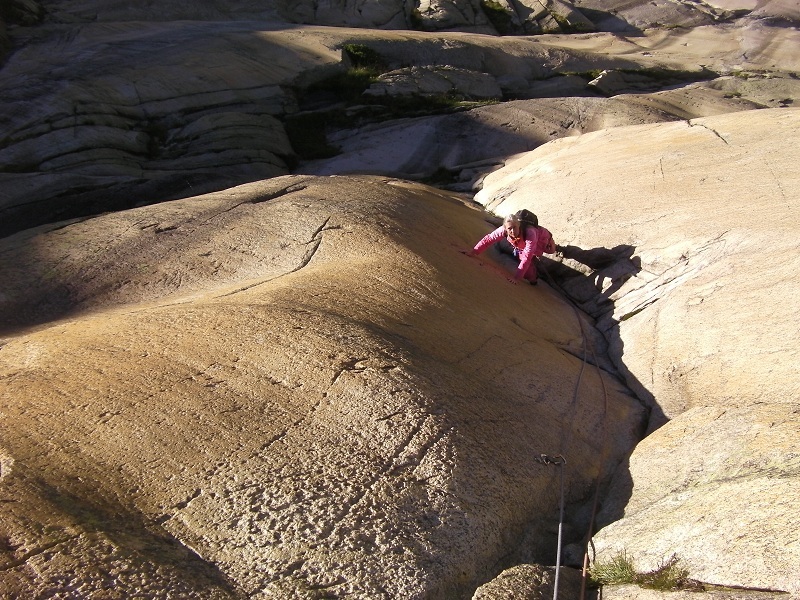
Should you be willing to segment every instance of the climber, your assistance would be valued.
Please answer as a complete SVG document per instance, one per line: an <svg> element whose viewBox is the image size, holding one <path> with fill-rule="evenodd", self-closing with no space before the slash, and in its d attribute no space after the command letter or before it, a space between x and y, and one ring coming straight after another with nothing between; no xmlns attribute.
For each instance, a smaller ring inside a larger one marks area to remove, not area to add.
<svg viewBox="0 0 800 600"><path fill-rule="evenodd" d="M509 244L511 248L511 254L520 261L513 277L508 277L509 281L514 284L523 279L527 280L533 285L538 284L538 271L537 267L538 257L545 253L550 254L556 252L556 246L551 233L545 228L538 225L538 219L535 214L524 209L506 217L502 225L482 238L467 255L475 256L481 253L490 246L499 242L503 245Z"/></svg>

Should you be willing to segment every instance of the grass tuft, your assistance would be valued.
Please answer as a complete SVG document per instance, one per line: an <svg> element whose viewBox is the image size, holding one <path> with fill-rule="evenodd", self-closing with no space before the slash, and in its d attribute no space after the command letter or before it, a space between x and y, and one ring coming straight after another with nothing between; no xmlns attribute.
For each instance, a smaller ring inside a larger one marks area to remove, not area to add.
<svg viewBox="0 0 800 600"><path fill-rule="evenodd" d="M591 579L598 585L623 584L629 584L635 582L636 573L633 562L627 555L625 551L613 557L607 562L595 563L590 572Z"/></svg>
<svg viewBox="0 0 800 600"><path fill-rule="evenodd" d="M688 582L688 570L680 566L678 557L673 554L670 558L653 571L637 574L635 582L642 587L663 591L669 591L683 589Z"/></svg>
<svg viewBox="0 0 800 600"><path fill-rule="evenodd" d="M611 558L608 562L595 564L590 571L591 580L598 586L617 584L636 584L641 587L661 591L671 591L684 589L691 590L698 590L698 582L690 579L687 570L681 566L678 558L674 554L655 569L644 573L637 572L631 558L624 551Z"/></svg>

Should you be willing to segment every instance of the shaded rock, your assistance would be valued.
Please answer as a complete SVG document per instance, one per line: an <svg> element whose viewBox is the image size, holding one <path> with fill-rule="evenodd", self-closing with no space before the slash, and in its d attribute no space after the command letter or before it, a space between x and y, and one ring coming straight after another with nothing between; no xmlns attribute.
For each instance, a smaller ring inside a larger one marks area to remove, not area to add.
<svg viewBox="0 0 800 600"><path fill-rule="evenodd" d="M496 80L490 75L473 71L444 66L429 66L427 67L412 67L388 72L378 77L378 81L371 84L364 94L368 96L443 96L447 95L480 100L502 98L502 92Z"/></svg>
<svg viewBox="0 0 800 600"><path fill-rule="evenodd" d="M439 184L464 193L480 189L484 176L503 163L507 156L532 150L552 140L622 125L675 120L705 114L752 109L754 104L738 98L725 98L724 93L699 86L648 95L626 95L608 99L592 97L553 98L506 102L448 115L399 120L331 133L327 139L341 151L333 158L303 162L295 170L299 173L326 175L340 173L382 173L410 179L433 176L440 168L451 172L453 179L449 185L445 182Z"/></svg>
<svg viewBox="0 0 800 600"><path fill-rule="evenodd" d="M222 5L211 0L188 2L181 0L167 0L156 5L126 3L119 0L110 0L99 5L93 0L40 0L50 22L59 23L182 20L254 20L345 27L384 29L422 29L431 31L454 30L504 34L591 30L618 31L640 29L662 25L692 27L714 23L755 8L752 2L723 2L696 4L654 3L646 0L606 2L584 0L574 3L564 0L551 0L541 3L530 0L501 0L496 3L500 10L485 6L475 0L428 0L413 6L400 0L363 1L353 0L337 3L318 3L307 0L297 2L238 0ZM790 14L797 9L790 2L763 2L754 14L768 16Z"/></svg>
<svg viewBox="0 0 800 600"><path fill-rule="evenodd" d="M155 202L184 195L187 188L199 193L241 182L286 174L294 153L281 123L275 117L296 109L296 100L285 86L310 68L339 62L338 54L306 52L301 61L293 48L280 45L272 36L282 34L266 31L254 36L250 26L239 24L202 24L185 22L181 24L96 25L83 27L81 35L64 43L56 37L18 50L0 74L3 87L7 90L0 119L4 133L0 147L3 193L0 204L5 234L47 216L76 216L94 212L102 201L108 209L126 208L137 202ZM54 55L52 69L46 73L36 70L42 53Z"/></svg>
<svg viewBox="0 0 800 600"><path fill-rule="evenodd" d="M562 76L557 76L547 79L527 84L524 88L521 86L515 91L519 95L526 98L567 97L594 95L594 91L587 87L587 80L583 77L576 75L566 75Z"/></svg>
<svg viewBox="0 0 800 600"><path fill-rule="evenodd" d="M699 63L695 49L724 44L714 32L656 34L635 40L640 52L632 51L631 43L611 36L558 36L539 39L397 31L378 32L325 28L291 28L259 21L215 22L184 21L174 25L153 22L95 23L81 27L79 34L66 24L16 30L17 40L27 39L0 73L0 83L5 91L0 119L5 135L0 141L2 232L6 233L50 220L73 217L215 190L248 181L285 174L294 167L296 156L279 121L299 110L296 92L347 69L341 49L347 43L367 45L385 59L390 70L410 62L426 72L443 70L435 65L449 65L447 81L436 77L434 89L461 89L479 97L498 95L496 84L522 97L577 93L571 83L567 89L543 80L557 72L582 72L598 68L629 69L658 63L646 49L659 47L660 61L682 65ZM748 25L747 48L724 37L725 49L711 53L710 68L734 63L745 52L748 68L762 68L769 61L785 62L785 54L795 41L790 29L761 26ZM429 174L533 148L527 135L505 135L510 148L488 157L483 144L472 144L474 155L450 159L467 147L461 144L444 162L385 169L389 174ZM687 94L678 113L683 119L709 113ZM731 96L712 110L739 110L749 94L732 95L725 88L719 94ZM89 4L69 3L59 9L88 19ZM116 14L112 4L97 9L99 22ZM478 177L456 174L461 189L467 190ZM468 138L485 136L478 119L477 130L461 132ZM45 54L52 68L45 74L37 71ZM561 135L565 129L556 123L547 139ZM463 80L461 70L477 72L482 73ZM793 99L781 92L780 106ZM707 106L708 92L698 91ZM229 10L246 9L239 3ZM492 136L509 133L501 128Z"/></svg>
<svg viewBox="0 0 800 600"><path fill-rule="evenodd" d="M555 64L580 63L585 58L542 49L528 40L504 41L492 36L466 38L452 33L447 43L420 32L374 32L326 28L302 29L258 22L209 22L185 21L175 24L150 22L100 23L82 26L77 33L69 26L39 26L28 44L19 48L0 73L0 85L4 90L0 124L4 133L0 141L2 195L0 201L3 234L52 220L126 208L135 203L155 202L220 189L243 182L286 174L294 161L294 152L278 120L298 110L296 91L344 70L342 44L367 42L391 64L411 60L422 65L445 64L472 70L484 61L492 78L513 72L522 77L539 77ZM51 67L46 74L38 69L45 54Z"/></svg>
<svg viewBox="0 0 800 600"><path fill-rule="evenodd" d="M799 158L793 141L800 132L800 111L788 108L742 112L677 123L618 128L574 138L556 140L488 175L477 198L501 215L524 207L534 210L567 250L573 247L589 252L588 257L571 250L571 258L585 262L586 272L574 271L573 278L593 283L601 295L589 309L597 315L631 387L652 401L651 435L634 450L629 469L623 467L604 506L602 523L610 523L596 538L601 560L624 548L650 568L673 553L689 561L690 577L711 583L782 590L797 594L798 528L796 449L797 382L795 338L800 334L785 298L798 294L795 272L798 267L794 230L800 185L794 166Z"/></svg>
<svg viewBox="0 0 800 600"><path fill-rule="evenodd" d="M6 0L0 9L0 18L2 22L15 25L32 26L41 22L45 16L45 12L41 4L35 0Z"/></svg>

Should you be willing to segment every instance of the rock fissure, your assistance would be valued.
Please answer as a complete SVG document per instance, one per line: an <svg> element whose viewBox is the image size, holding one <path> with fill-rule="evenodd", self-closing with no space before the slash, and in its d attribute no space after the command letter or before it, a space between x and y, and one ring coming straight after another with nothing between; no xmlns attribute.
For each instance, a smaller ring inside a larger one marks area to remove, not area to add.
<svg viewBox="0 0 800 600"><path fill-rule="evenodd" d="M583 349L577 350L565 345L558 345L558 348L564 353L586 363L587 366L591 366L599 369L616 379L620 379L619 375L616 371L612 371L603 365L599 364L600 360L597 360L592 357L584 355ZM598 328L597 332L601 332Z"/></svg>
<svg viewBox="0 0 800 600"><path fill-rule="evenodd" d="M360 373L367 370L367 366L359 366L359 364L369 359L365 358L353 358L344 362L334 374L331 382L331 386L336 383L345 372Z"/></svg>
<svg viewBox="0 0 800 600"><path fill-rule="evenodd" d="M329 216L322 225L315 231L311 240L305 243L307 247L305 252L298 265L286 272L238 288L232 291L217 296L217 298L229 297L265 284L299 271L309 264L318 250L322 242L322 231L340 229L340 226L325 227L331 218Z"/></svg>
<svg viewBox="0 0 800 600"><path fill-rule="evenodd" d="M80 537L80 535L73 535L57 539L49 543L38 546L25 553L18 558L3 564L0 564L0 571L8 571L24 565L30 560L51 550L63 544L65 544Z"/></svg>
<svg viewBox="0 0 800 600"><path fill-rule="evenodd" d="M687 121L690 127L701 127L709 131L725 143L725 145L730 145L727 139L721 135L718 131L711 127L703 123L699 123L690 121Z"/></svg>

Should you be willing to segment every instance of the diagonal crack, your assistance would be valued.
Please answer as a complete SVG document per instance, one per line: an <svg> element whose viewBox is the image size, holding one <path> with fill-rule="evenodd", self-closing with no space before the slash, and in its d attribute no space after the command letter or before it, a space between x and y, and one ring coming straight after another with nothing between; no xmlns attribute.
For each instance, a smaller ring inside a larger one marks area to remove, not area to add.
<svg viewBox="0 0 800 600"><path fill-rule="evenodd" d="M42 554L60 545L80 537L79 535L72 535L70 536L58 539L46 544L37 547L24 554L18 558L6 563L0 564L0 572L14 569L23 565L29 560L34 557Z"/></svg>
<svg viewBox="0 0 800 600"><path fill-rule="evenodd" d="M706 129L711 132L720 139L727 145L729 145L729 143L719 132L712 128L702 123L694 123L691 121L687 121L688 127L693 127L697 126Z"/></svg>
<svg viewBox="0 0 800 600"><path fill-rule="evenodd" d="M307 246L306 251L299 264L291 270L269 278L237 289L216 297L218 298L227 297L253 288L275 280L298 271L306 266L310 263L320 246L322 241L322 233L325 231L338 229L342 226L328 226L331 217L327 217L321 225L316 229L311 238L306 244Z"/></svg>
<svg viewBox="0 0 800 600"><path fill-rule="evenodd" d="M200 223L204 225L208 223L219 216L235 210L241 206L247 204L257 204L273 200L284 195L305 189L305 186L297 186L295 183L284 187L262 197L244 200L211 215Z"/></svg>

